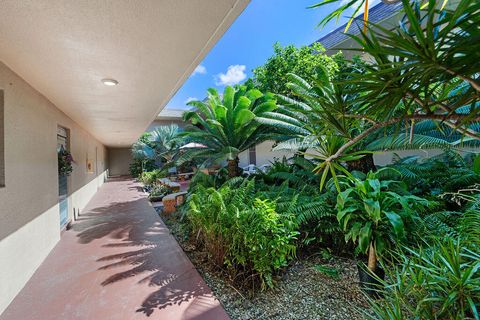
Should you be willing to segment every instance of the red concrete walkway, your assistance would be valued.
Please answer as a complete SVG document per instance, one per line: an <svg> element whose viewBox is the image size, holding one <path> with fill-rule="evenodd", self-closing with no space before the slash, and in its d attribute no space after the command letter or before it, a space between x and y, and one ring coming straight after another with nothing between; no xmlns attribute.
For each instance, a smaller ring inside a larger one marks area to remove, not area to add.
<svg viewBox="0 0 480 320"><path fill-rule="evenodd" d="M228 319L227 315L212 293L148 202L139 185L131 180L119 179L106 183L83 211L79 220L73 225L73 229L64 233L61 240L20 293L0 317L1 320L98 319L163 319L167 320L184 319L202 319L215 320Z"/></svg>

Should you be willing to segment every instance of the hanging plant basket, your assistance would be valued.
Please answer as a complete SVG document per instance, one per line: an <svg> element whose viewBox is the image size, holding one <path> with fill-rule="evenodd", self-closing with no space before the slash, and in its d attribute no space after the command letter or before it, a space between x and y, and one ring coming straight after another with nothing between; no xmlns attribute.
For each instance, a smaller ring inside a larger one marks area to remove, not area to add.
<svg viewBox="0 0 480 320"><path fill-rule="evenodd" d="M71 165L75 162L74 161L71 154L66 150L62 147L58 152L58 174L61 176L69 176L73 170L73 166Z"/></svg>

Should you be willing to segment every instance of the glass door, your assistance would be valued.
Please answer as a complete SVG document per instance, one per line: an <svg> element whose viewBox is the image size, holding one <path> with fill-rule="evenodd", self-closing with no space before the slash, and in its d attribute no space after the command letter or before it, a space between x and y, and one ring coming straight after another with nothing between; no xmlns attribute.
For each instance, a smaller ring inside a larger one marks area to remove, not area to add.
<svg viewBox="0 0 480 320"><path fill-rule="evenodd" d="M68 222L68 178L66 175L62 175L58 174L59 184L59 197L60 219L60 227L63 228ZM57 132L57 153L62 150L68 150L68 130L62 127L58 127Z"/></svg>

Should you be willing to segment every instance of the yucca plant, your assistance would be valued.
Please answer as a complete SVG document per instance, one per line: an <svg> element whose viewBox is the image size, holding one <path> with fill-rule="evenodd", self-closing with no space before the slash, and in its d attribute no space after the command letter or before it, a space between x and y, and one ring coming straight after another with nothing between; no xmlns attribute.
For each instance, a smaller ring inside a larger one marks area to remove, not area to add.
<svg viewBox="0 0 480 320"><path fill-rule="evenodd" d="M376 170L373 161L373 153L389 150L428 148L435 148L451 146L459 137L455 137L449 143L448 136L425 125L413 132L403 133L396 128L398 124L392 125L372 131L361 139L355 144L349 144L365 131L370 130L371 122L360 119L365 116L356 116L347 112L357 108L354 95L347 92L347 87L330 82L329 77L324 74L325 70L319 67L317 75L313 79L311 84L306 80L291 74L291 81L288 85L297 96L299 100L279 95L279 102L285 105L277 112L285 115L277 116L279 121L285 121L291 128L284 135L287 139L278 143L273 150L288 150L302 153L306 156L318 160L314 172L320 175L320 189L323 189L328 177L332 177L338 190L338 174L349 176L351 171L355 170L365 172ZM291 127L297 127L293 131Z"/></svg>
<svg viewBox="0 0 480 320"><path fill-rule="evenodd" d="M355 74L349 81L353 90L362 94L358 96L358 114L368 115L374 122L371 127L379 126L384 127L395 118L407 121L430 120L445 124L464 135L479 139L480 135L467 127L471 123L479 120L480 109L478 103L480 88L478 73L480 66L479 54L480 45L476 40L480 35L478 25L480 9L474 0L460 0L453 9L439 9L439 3L435 0L428 1L428 5L422 7L419 2L403 0L403 10L405 15L398 29L388 30L376 24L369 24L367 32L363 32L358 36L349 35L358 42L362 52L370 56L373 62L365 64L365 74Z"/></svg>
<svg viewBox="0 0 480 320"><path fill-rule="evenodd" d="M419 248L405 248L397 250L392 257L393 265L387 265L388 282L384 283L383 299L369 300L371 307L369 317L376 319L394 320L413 319L459 319L479 319L480 301L480 253L470 249L468 243L460 239L447 238L443 240L438 240Z"/></svg>

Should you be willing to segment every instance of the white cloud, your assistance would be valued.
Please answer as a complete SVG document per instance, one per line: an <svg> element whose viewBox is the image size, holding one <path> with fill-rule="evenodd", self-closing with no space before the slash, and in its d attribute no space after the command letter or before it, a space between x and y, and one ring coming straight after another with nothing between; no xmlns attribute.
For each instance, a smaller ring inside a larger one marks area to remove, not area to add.
<svg viewBox="0 0 480 320"><path fill-rule="evenodd" d="M199 100L198 98L194 97L189 97L185 100L185 104L190 103L188 102Z"/></svg>
<svg viewBox="0 0 480 320"><path fill-rule="evenodd" d="M218 86L225 86L238 84L238 83L247 78L247 76L245 72L246 66L244 65L230 65L228 68L226 73L222 73L218 74L215 78L215 84Z"/></svg>
<svg viewBox="0 0 480 320"><path fill-rule="evenodd" d="M202 65L198 65L195 69L193 73L192 72L192 76L196 74L206 74L207 72L207 71L206 67Z"/></svg>

